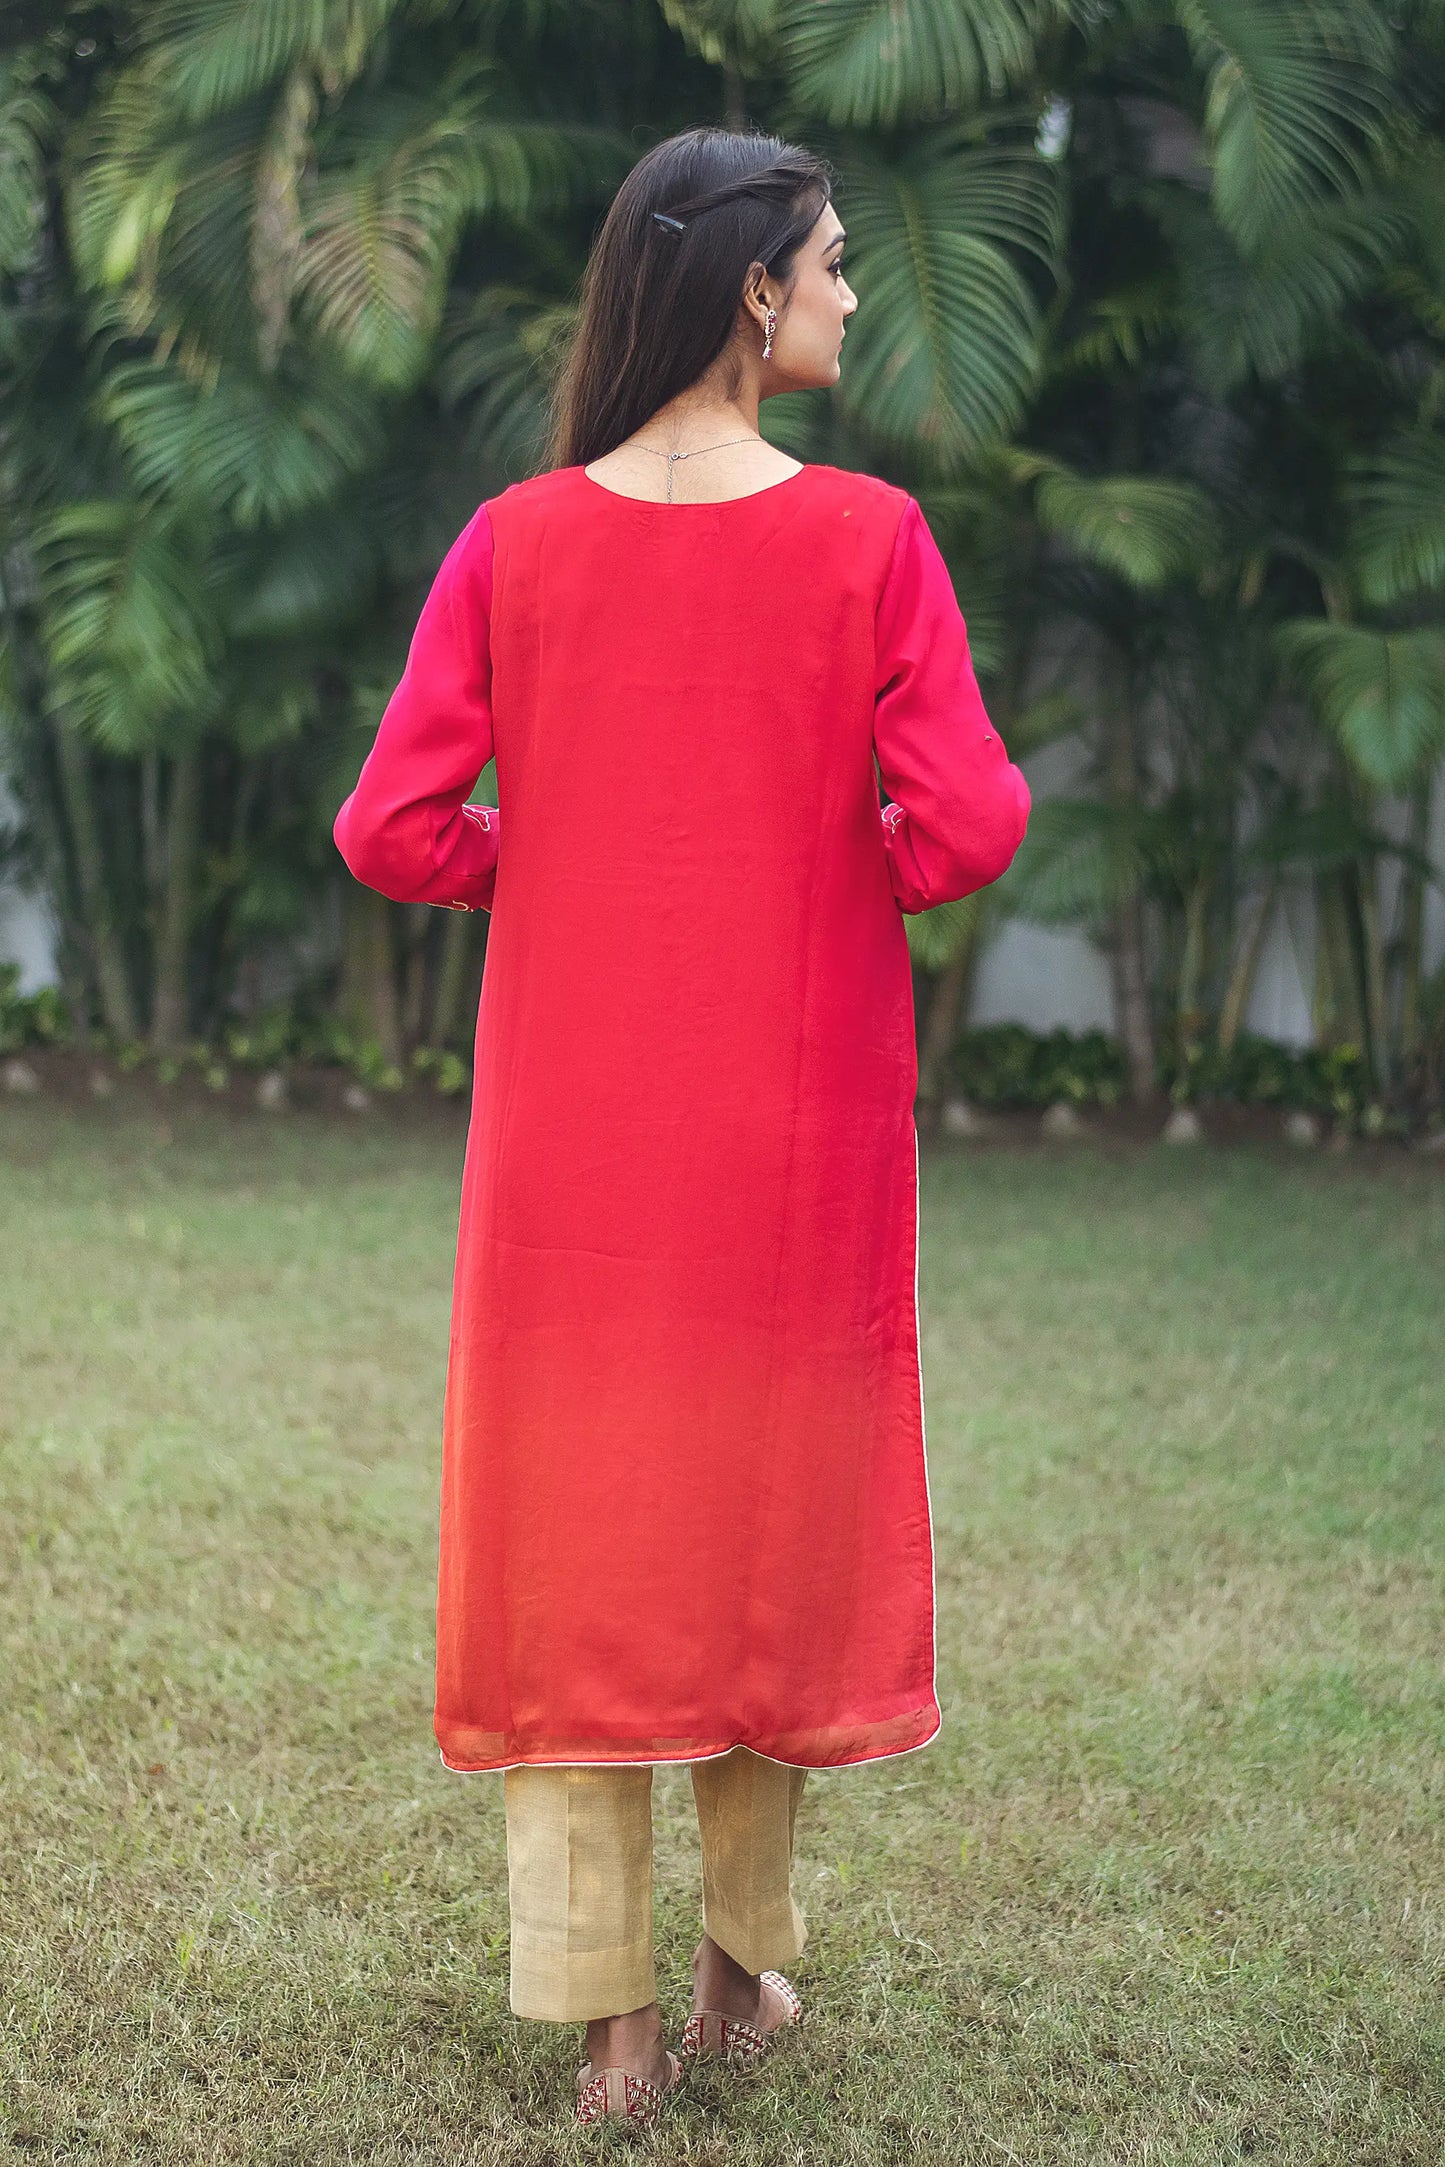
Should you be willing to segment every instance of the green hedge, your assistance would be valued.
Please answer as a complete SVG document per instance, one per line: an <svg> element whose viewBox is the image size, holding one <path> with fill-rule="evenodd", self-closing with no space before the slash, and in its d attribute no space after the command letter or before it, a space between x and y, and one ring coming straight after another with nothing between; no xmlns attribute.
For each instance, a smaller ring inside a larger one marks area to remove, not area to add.
<svg viewBox="0 0 1445 2167"><path fill-rule="evenodd" d="M69 1043L70 1034L69 1016L59 988L46 987L29 996L19 993L19 967L13 964L0 965L0 1055L14 1054L25 1048Z"/></svg>
<svg viewBox="0 0 1445 2167"><path fill-rule="evenodd" d="M1115 1105L1124 1095L1128 1073L1120 1044L1101 1030L1077 1034L1061 1029L1042 1035L1016 1023L966 1029L955 1044L949 1064L953 1083L967 1100L983 1109L1042 1108L1061 1100L1081 1106Z"/></svg>
<svg viewBox="0 0 1445 2167"><path fill-rule="evenodd" d="M956 1042L949 1063L950 1080L957 1092L982 1109L1040 1109L1062 1100L1078 1106L1111 1106L1123 1100L1128 1073L1120 1043L1103 1031L1038 1033L1016 1023L966 1029ZM1227 1052L1208 1042L1193 1048L1187 1063L1171 1052L1160 1059L1159 1087L1174 1100L1227 1100L1349 1117L1358 1113L1368 1098L1368 1075L1362 1051L1350 1045L1327 1050L1293 1048L1243 1033Z"/></svg>
<svg viewBox="0 0 1445 2167"><path fill-rule="evenodd" d="M966 1029L955 1043L948 1066L952 1088L982 1109L1041 1109L1062 1100L1078 1106L1114 1106L1125 1096L1126 1068L1120 1043L1103 1031L1039 1033L1012 1023ZM1157 1081L1174 1100L1221 1100L1302 1110L1348 1119L1358 1116L1369 1097L1364 1055L1356 1046L1301 1050L1243 1033L1227 1053L1208 1040L1192 1049L1186 1062L1170 1051L1161 1058ZM350 1033L333 1020L288 1003L271 1009L253 1025L228 1027L219 1046L198 1046L157 1066L169 1077L193 1066L218 1086L230 1065L251 1069L298 1063L347 1068L374 1087L397 1089L406 1081L401 1071L387 1065L379 1047ZM0 966L0 1055L70 1042L65 1004L56 988L20 995L16 967ZM464 1089L468 1070L458 1055L422 1048L413 1057L413 1068L446 1094ZM135 1067L148 1058L139 1047L118 1050L122 1066Z"/></svg>

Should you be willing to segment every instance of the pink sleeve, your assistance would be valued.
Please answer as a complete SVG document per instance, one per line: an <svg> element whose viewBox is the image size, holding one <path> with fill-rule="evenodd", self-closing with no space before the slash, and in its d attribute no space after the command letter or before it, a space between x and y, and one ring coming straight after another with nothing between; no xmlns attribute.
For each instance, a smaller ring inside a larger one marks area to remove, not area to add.
<svg viewBox="0 0 1445 2167"><path fill-rule="evenodd" d="M890 876L899 908L912 914L967 895L997 879L1010 864L1024 835L1031 805L1030 789L988 719L975 677L964 622L944 560L916 500L909 497L877 608L874 745L884 788L892 802L881 809Z"/></svg>
<svg viewBox="0 0 1445 2167"><path fill-rule="evenodd" d="M333 830L338 849L356 878L391 898L472 910L492 907L499 845L499 811L465 803L493 752L489 624L492 593L493 536L484 504L448 549L415 625L403 674L387 706L355 787L338 811Z"/></svg>

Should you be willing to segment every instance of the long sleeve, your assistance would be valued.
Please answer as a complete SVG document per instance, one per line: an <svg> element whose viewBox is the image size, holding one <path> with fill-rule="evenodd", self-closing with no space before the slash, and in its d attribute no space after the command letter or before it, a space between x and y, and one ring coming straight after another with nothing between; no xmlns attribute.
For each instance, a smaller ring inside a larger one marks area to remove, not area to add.
<svg viewBox="0 0 1445 2167"><path fill-rule="evenodd" d="M996 880L1008 868L1024 836L1031 807L1030 789L988 719L975 677L965 627L946 565L916 499L908 499L877 608L874 745L883 786L892 802L880 809L891 881L900 909L913 914L962 897Z"/></svg>
<svg viewBox="0 0 1445 2167"><path fill-rule="evenodd" d="M485 505L481 506L447 551L417 620L403 674L386 708L355 788L339 809L333 830L338 849L356 878L395 900L423 902L470 910L492 907L500 837L499 810L465 803L493 752L489 623L492 593L493 538Z"/></svg>

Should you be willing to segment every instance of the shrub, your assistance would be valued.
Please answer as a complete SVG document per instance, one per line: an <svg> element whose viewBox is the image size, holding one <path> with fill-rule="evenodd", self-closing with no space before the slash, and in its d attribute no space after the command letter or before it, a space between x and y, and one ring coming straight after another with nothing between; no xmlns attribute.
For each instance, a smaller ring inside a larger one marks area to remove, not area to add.
<svg viewBox="0 0 1445 2167"><path fill-rule="evenodd" d="M1038 1033L1018 1023L967 1028L954 1044L948 1065L951 1082L960 1094L984 1109L1041 1108L1062 1100L1081 1107L1118 1104L1126 1091L1127 1069L1120 1042L1103 1031ZM1368 1070L1362 1050L1355 1046L1298 1049L1243 1032L1227 1051L1210 1039L1193 1046L1184 1060L1173 1047L1162 1052L1156 1076L1161 1089L1177 1101L1221 1100L1304 1110L1350 1122L1359 1117L1369 1098Z"/></svg>
<svg viewBox="0 0 1445 2167"><path fill-rule="evenodd" d="M1172 1047L1160 1057L1159 1084L1176 1100L1222 1100L1303 1110L1348 1120L1357 1117L1369 1097L1369 1071L1362 1048L1349 1044L1331 1048L1295 1048L1243 1032L1227 1051L1210 1039L1193 1046L1183 1061Z"/></svg>
<svg viewBox="0 0 1445 2167"><path fill-rule="evenodd" d="M1012 1023L970 1028L957 1040L949 1063L953 1080L961 1094L982 1108L1043 1107L1062 1099L1077 1105L1113 1105L1124 1094L1127 1070L1119 1042L1100 1030L1076 1035L1061 1028L1044 1035Z"/></svg>
<svg viewBox="0 0 1445 2167"><path fill-rule="evenodd" d="M62 995L57 987L44 987L29 995L20 994L18 965L0 965L0 1054L12 1054L24 1048L68 1043L71 1035L68 1015Z"/></svg>

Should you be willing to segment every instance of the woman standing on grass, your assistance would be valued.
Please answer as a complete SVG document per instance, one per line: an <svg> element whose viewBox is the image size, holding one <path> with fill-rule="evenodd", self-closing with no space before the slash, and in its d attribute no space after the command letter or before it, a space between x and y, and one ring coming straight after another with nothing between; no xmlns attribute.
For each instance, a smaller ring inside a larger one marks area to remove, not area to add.
<svg viewBox="0 0 1445 2167"><path fill-rule="evenodd" d="M906 1753L936 1734L932 1558L917 1317L916 1043L905 913L967 895L1003 873L1025 832L1030 792L984 714L952 585L916 500L880 478L788 458L758 433L762 399L836 381L851 293L825 166L768 135L697 128L659 144L630 172L597 235L557 406L550 468L485 500L448 550L417 622L405 670L335 835L355 876L395 899L491 911L462 1198L444 1433L436 1730L448 1768L505 1771L514 2011L588 2026L577 2114L648 2119L680 2074L654 1997L650 1777L657 1763L690 1763L703 1845L703 1920L683 2052L754 2058L800 2008L784 1977L805 1936L790 1884L794 1817L806 1771ZM466 802L493 755L500 809Z"/></svg>

